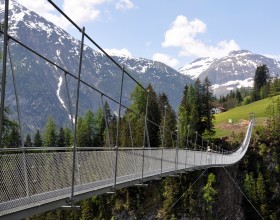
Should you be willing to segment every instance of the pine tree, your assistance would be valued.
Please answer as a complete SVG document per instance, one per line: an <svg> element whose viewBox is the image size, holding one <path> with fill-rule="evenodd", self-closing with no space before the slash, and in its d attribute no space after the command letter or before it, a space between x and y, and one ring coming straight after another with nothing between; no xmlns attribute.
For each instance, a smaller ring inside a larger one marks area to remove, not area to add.
<svg viewBox="0 0 280 220"><path fill-rule="evenodd" d="M104 107L105 115L103 112L103 121L104 119L103 125L105 130L104 133L104 141L103 139L104 144L102 145L109 147L115 146L114 145L111 139L112 137L111 138L110 133L106 128L106 124L107 122L108 129L113 117L112 116L109 104L106 102L105 101ZM106 133L109 132L109 135ZM110 144L108 142L109 140ZM110 140L107 139L109 138ZM106 123L105 121L106 119Z"/></svg>
<svg viewBox="0 0 280 220"><path fill-rule="evenodd" d="M57 136L56 131L56 126L54 121L52 117L49 117L45 127L44 136L44 145L50 147L55 147L56 145Z"/></svg>
<svg viewBox="0 0 280 220"><path fill-rule="evenodd" d="M176 127L176 117L175 113L170 104L167 95L164 93L163 93L159 95L159 103L163 104L162 105L161 110L160 116L161 114L161 120L160 124L162 129L161 132L161 140L162 142L163 135L164 117L165 116L166 118L165 119L164 141L163 146L167 148L170 148L172 145L172 139L170 133L170 132L175 131ZM165 109L166 111L166 116L165 115Z"/></svg>
<svg viewBox="0 0 280 220"><path fill-rule="evenodd" d="M116 141L116 136L117 120L117 116L114 114L111 121L110 120L108 127L109 125L109 133L110 143L111 147L115 147ZM109 144L106 145L109 146Z"/></svg>
<svg viewBox="0 0 280 220"><path fill-rule="evenodd" d="M139 146L137 147L143 146L144 125L144 120L146 109L147 95L146 91L142 89L138 84L133 91L130 96L131 104L130 109L136 113L138 114L133 114L135 113L131 112L128 113L129 115L132 128L132 132L134 136L134 140L135 146Z"/></svg>
<svg viewBox="0 0 280 220"><path fill-rule="evenodd" d="M245 191L249 198L250 199L255 203L257 199L256 200L257 196L256 191L255 180L253 176L253 173L247 174L249 173L246 173L244 183L244 187Z"/></svg>
<svg viewBox="0 0 280 220"><path fill-rule="evenodd" d="M83 140L85 144L85 147L93 147L98 145L95 142L96 137L98 132L95 123L95 117L96 117L94 113L93 112L89 110L90 111L87 111L84 117L84 119L82 125L82 131L84 132L83 136L84 140Z"/></svg>
<svg viewBox="0 0 280 220"><path fill-rule="evenodd" d="M18 129L19 128L15 126L13 127L12 128L8 138L9 142L8 140L9 143L8 144L9 147L16 148L20 147L21 143L20 135Z"/></svg>
<svg viewBox="0 0 280 220"><path fill-rule="evenodd" d="M81 117L79 117L77 121L77 146L80 147L86 147L88 142L86 141L88 140L87 131L86 127L84 126L85 122L84 124L84 119Z"/></svg>
<svg viewBox="0 0 280 220"><path fill-rule="evenodd" d="M63 128L61 126L59 132L57 139L57 147L65 147L66 146L65 139L65 133Z"/></svg>
<svg viewBox="0 0 280 220"><path fill-rule="evenodd" d="M156 94L151 85L151 83L147 88L148 92L149 91L148 110L147 118L153 122L147 122L148 140L149 138L150 146L153 147L157 147L160 145L159 134L159 126L158 126L160 123L160 112L158 104L158 99Z"/></svg>
<svg viewBox="0 0 280 220"><path fill-rule="evenodd" d="M192 107L192 112L191 117L193 121L193 125L196 131L200 134L202 134L204 131L204 126L202 122L202 110L203 112L202 103L202 87L201 83L199 79L198 78L195 82L194 87L194 101Z"/></svg>
<svg viewBox="0 0 280 220"><path fill-rule="evenodd" d="M203 197L205 204L205 208L206 214L208 218L208 219L212 219L212 207L215 201L215 197L217 193L217 192L213 187L213 185L216 181L215 175L212 173L211 172L208 176L208 179L206 184L203 188Z"/></svg>
<svg viewBox="0 0 280 220"><path fill-rule="evenodd" d="M178 111L180 123L180 136L183 141L182 144L184 147L186 144L186 138L187 140L188 131L190 120L190 107L188 98L189 94L189 88L186 84L183 92L183 96Z"/></svg>
<svg viewBox="0 0 280 220"><path fill-rule="evenodd" d="M68 147L72 146L73 144L73 135L70 129L69 128L65 128L64 130L65 142L65 146Z"/></svg>
<svg viewBox="0 0 280 220"><path fill-rule="evenodd" d="M32 143L31 139L30 134L27 134L27 135L24 142L24 146L27 147L32 147Z"/></svg>
<svg viewBox="0 0 280 220"><path fill-rule="evenodd" d="M205 132L209 135L213 135L215 133L213 119L214 121L214 116L211 112L211 110L213 107L213 103L214 99L213 96L213 92L211 88L211 84L208 78L206 76L203 87L202 102L201 109L202 107L202 123L204 124L204 128Z"/></svg>
<svg viewBox="0 0 280 220"><path fill-rule="evenodd" d="M267 208L266 193L264 179L262 173L259 173L258 176L256 183L256 190L258 197L259 202L261 209L262 215L267 214L266 211Z"/></svg>
<svg viewBox="0 0 280 220"><path fill-rule="evenodd" d="M260 92L262 87L265 86L268 81L269 77L269 71L266 65L264 64L265 65L258 66L255 73L254 84L252 95L252 100L255 101L259 100L261 97L261 96Z"/></svg>
<svg viewBox="0 0 280 220"><path fill-rule="evenodd" d="M104 114L101 108L99 108L95 114L93 119L94 131L93 144L94 146L98 146L100 147L104 146L105 140L105 131L106 127L105 123Z"/></svg>
<svg viewBox="0 0 280 220"><path fill-rule="evenodd" d="M35 135L34 138L34 147L41 147L43 144L42 138L39 130L37 130Z"/></svg>

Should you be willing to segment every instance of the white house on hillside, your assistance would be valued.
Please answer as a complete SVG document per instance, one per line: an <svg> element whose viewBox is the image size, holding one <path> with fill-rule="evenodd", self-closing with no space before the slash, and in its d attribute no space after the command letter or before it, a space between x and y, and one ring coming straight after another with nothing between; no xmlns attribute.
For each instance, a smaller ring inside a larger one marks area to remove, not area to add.
<svg viewBox="0 0 280 220"><path fill-rule="evenodd" d="M218 114L226 111L226 109L222 107L214 107L216 108L212 108L211 111L212 114Z"/></svg>

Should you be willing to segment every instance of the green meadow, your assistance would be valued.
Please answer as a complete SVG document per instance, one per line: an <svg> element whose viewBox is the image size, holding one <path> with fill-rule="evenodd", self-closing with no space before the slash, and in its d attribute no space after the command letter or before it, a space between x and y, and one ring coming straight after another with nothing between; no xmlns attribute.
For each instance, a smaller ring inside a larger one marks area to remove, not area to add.
<svg viewBox="0 0 280 220"><path fill-rule="evenodd" d="M226 136L232 133L233 129L226 129L227 126L221 126L229 124L229 119L231 119L233 125L241 121L239 120L248 120L250 115L250 113L254 113L257 121L257 123L262 123L268 117L267 108L273 101L279 99L280 95L272 97L271 97L242 106L237 107L228 111L219 114L215 114L215 121L216 137Z"/></svg>

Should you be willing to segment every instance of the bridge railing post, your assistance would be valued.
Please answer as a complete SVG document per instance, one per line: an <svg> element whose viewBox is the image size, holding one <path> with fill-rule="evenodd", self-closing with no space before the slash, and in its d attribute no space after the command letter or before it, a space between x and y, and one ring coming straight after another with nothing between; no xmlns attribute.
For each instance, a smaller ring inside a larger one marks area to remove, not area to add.
<svg viewBox="0 0 280 220"><path fill-rule="evenodd" d="M5 4L4 23L4 35L3 50L2 69L1 91L1 99L0 118L0 146L2 149L2 144L3 128L4 122L3 124L4 118L5 99L6 82L7 62L7 56L8 40L9 36L8 35L8 22L9 4L9 0L5 0Z"/></svg>
<svg viewBox="0 0 280 220"><path fill-rule="evenodd" d="M176 147L175 156L175 173L177 173L178 167L178 155L179 141L179 136L180 122L179 118L178 116L177 122L178 126L177 124L177 131L176 129L177 133Z"/></svg>
<svg viewBox="0 0 280 220"><path fill-rule="evenodd" d="M212 141L211 146L211 164L214 164L213 158L214 146L213 148L214 143ZM216 155L215 153L215 157L216 159ZM215 161L215 163L216 163L216 162Z"/></svg>
<svg viewBox="0 0 280 220"><path fill-rule="evenodd" d="M118 163L118 156L119 150L118 148L120 132L120 123L121 115L122 101L123 87L124 79L125 69L123 65L122 69L121 86L120 90L119 105L118 112L117 129L116 139L115 148L115 158L114 175L114 179L113 190L115 190L117 182Z"/></svg>
<svg viewBox="0 0 280 220"><path fill-rule="evenodd" d="M164 112L164 119L163 128L162 133L163 131L162 136L162 138L161 149L162 147L161 152L161 173L160 173L162 176L163 166L163 155L165 144L165 134L166 118L166 111L167 107L165 104L164 109L165 109Z"/></svg>
<svg viewBox="0 0 280 220"><path fill-rule="evenodd" d="M194 166L196 162L196 153L197 141L197 137L198 133L196 130L195 135L196 133L195 137L195 141L194 152Z"/></svg>
<svg viewBox="0 0 280 220"><path fill-rule="evenodd" d="M218 146L216 144L216 149L215 160L215 164L217 164L217 160L218 152Z"/></svg>
<svg viewBox="0 0 280 220"><path fill-rule="evenodd" d="M200 167L202 164L202 154L204 142L203 143L203 138L201 136L202 142L202 143L200 155Z"/></svg>
<svg viewBox="0 0 280 220"><path fill-rule="evenodd" d="M134 144L131 125L129 114L128 116L128 122L129 130L130 134L131 146L133 150L133 154L134 168L134 174L136 174L136 169L137 171L136 166L136 159L134 147Z"/></svg>
<svg viewBox="0 0 280 220"><path fill-rule="evenodd" d="M189 147L189 129L190 125L188 125L187 128L188 129L187 132L187 137L186 150L185 164L185 170L187 167L187 151Z"/></svg>
<svg viewBox="0 0 280 220"><path fill-rule="evenodd" d="M107 111L106 106L104 102L104 97L103 99L104 94L101 94L101 102L104 116L104 120L106 131L106 137L108 146L110 150L113 150L111 143L110 136L108 121L107 115ZM114 168L113 155L113 151L110 151L110 163L112 171L112 176L114 176Z"/></svg>
<svg viewBox="0 0 280 220"><path fill-rule="evenodd" d="M83 26L82 32L82 36L80 52L79 67L78 78L77 87L76 104L75 109L76 107L75 117L74 136L74 142L72 150L73 152L72 175L71 194L70 200L71 206L73 206L74 200L74 192L75 182L75 178L76 162L77 164L76 157L77 138L77 125L78 113L79 103L80 85L81 80L82 62L83 55L84 43L85 29Z"/></svg>
<svg viewBox="0 0 280 220"><path fill-rule="evenodd" d="M146 135L149 135L145 133L147 132L146 126L147 128L147 116L148 112L149 98L149 90L147 91L148 93L147 92L146 103L146 108L145 112L144 125L144 130L143 141L143 145L142 150L143 148L142 161L142 172L141 181L143 184L144 175L144 171L145 165L144 167L145 159L145 149Z"/></svg>

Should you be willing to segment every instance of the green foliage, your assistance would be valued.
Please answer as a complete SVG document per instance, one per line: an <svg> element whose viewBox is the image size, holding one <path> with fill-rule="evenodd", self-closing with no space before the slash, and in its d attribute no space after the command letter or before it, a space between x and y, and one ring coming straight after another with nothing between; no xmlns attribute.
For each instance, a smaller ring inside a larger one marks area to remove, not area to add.
<svg viewBox="0 0 280 220"><path fill-rule="evenodd" d="M253 112L255 115L257 122L261 119L269 116L267 108L270 105L274 102L275 106L274 105L274 109L276 109L276 104L275 100L279 100L278 99L280 96L279 95L274 97L268 98L254 102L244 106L240 106L230 110L229 111L218 114L215 115L215 126L216 126L221 123L228 123L228 119L232 119L233 123L235 123L239 120L241 119L248 120L249 114ZM227 134L222 134L225 135Z"/></svg>
<svg viewBox="0 0 280 220"><path fill-rule="evenodd" d="M159 131L159 127L156 125L159 125L161 120L161 117L158 103L158 99L156 94L152 86L150 84L147 88L148 92L149 91L148 110L147 118L148 118L147 126L148 136L147 134L148 140L148 145L149 143L151 147L158 147L160 146ZM150 121L154 122L153 123L149 122Z"/></svg>
<svg viewBox="0 0 280 220"><path fill-rule="evenodd" d="M158 99L156 94L151 85L148 86L147 89L149 92L149 94L139 86L137 85L134 90L131 94L130 98L132 103L130 107L134 112L139 113L137 115L133 113L128 113L130 118L131 126L133 128L132 132L134 136L134 141L136 146L143 146L144 143L147 146L156 147L160 146L159 131L159 127L155 124L160 124L161 120L161 113L158 104ZM147 127L144 129L145 120L146 108L148 102L147 123ZM144 140L144 131L145 129L146 135L146 139ZM148 121L154 122L152 123Z"/></svg>
<svg viewBox="0 0 280 220"><path fill-rule="evenodd" d="M180 134L183 140L186 140L188 135L188 126L189 128L189 137L194 138L196 130L200 134L204 134L208 136L212 136L215 133L213 121L214 121L214 115L210 113L213 107L213 103L214 99L210 81L206 78L203 85L198 78L195 82L194 87L191 85L190 87L186 86L183 93L183 97L181 103L179 107L179 115L181 123L180 126ZM182 144L185 145L185 142Z"/></svg>
<svg viewBox="0 0 280 220"><path fill-rule="evenodd" d="M43 144L42 138L39 130L37 130L34 137L34 146L37 147L41 147Z"/></svg>
<svg viewBox="0 0 280 220"><path fill-rule="evenodd" d="M59 131L59 133L57 139L57 146L60 147L65 147L66 146L65 137L65 133L63 128L61 127Z"/></svg>
<svg viewBox="0 0 280 220"><path fill-rule="evenodd" d="M85 113L84 117L80 117L78 118L77 129L77 143L79 147L100 147L104 146L105 141L104 143L105 130L106 126L105 125L104 115L102 110L100 107L95 114L90 110Z"/></svg>
<svg viewBox="0 0 280 220"><path fill-rule="evenodd" d="M264 64L265 65L258 66L255 73L254 84L253 91L251 97L252 97L252 101L256 101L261 99L261 97L266 98L269 92L269 88L267 87L265 88L266 85L269 77L269 71L266 65Z"/></svg>
<svg viewBox="0 0 280 220"><path fill-rule="evenodd" d="M244 187L245 191L248 196L248 198L254 202L256 202L257 195L256 194L255 180L253 176L253 173L252 172L249 174L246 173L244 183Z"/></svg>
<svg viewBox="0 0 280 220"><path fill-rule="evenodd" d="M170 104L167 95L164 93L163 93L159 95L159 102L163 105L161 109L161 120L160 124L162 129L161 130L161 136L160 134L161 141L164 147L172 147L172 136L171 136L169 131L174 131L176 128L176 117L175 113ZM164 136L164 140L163 138Z"/></svg>
<svg viewBox="0 0 280 220"><path fill-rule="evenodd" d="M49 117L46 124L44 131L44 137L43 141L45 146L51 147L55 147L56 145L57 137L56 126L53 118L51 117Z"/></svg>
<svg viewBox="0 0 280 220"><path fill-rule="evenodd" d="M132 103L130 107L132 110L142 115L146 114L145 113L146 107L146 99L147 95L145 91L138 85L137 85L133 91L130 96L131 103ZM134 114L130 114L132 115L130 116L133 121L138 118L138 116Z"/></svg>
<svg viewBox="0 0 280 220"><path fill-rule="evenodd" d="M64 132L65 146L68 147L72 146L73 144L73 136L72 131L68 128L64 128Z"/></svg>
<svg viewBox="0 0 280 220"><path fill-rule="evenodd" d="M6 106L4 110L3 126L2 143L2 147L7 148L14 147L18 147L21 145L20 142L20 137L18 124L14 121L9 119L8 116L10 112L8 108Z"/></svg>
<svg viewBox="0 0 280 220"><path fill-rule="evenodd" d="M208 176L208 179L206 184L203 188L202 190L203 194L203 199L205 203L205 209L208 217L211 217L212 215L212 208L215 201L215 197L217 193L213 186L216 181L215 175L212 173L211 172Z"/></svg>
<svg viewBox="0 0 280 220"><path fill-rule="evenodd" d="M31 139L30 134L27 134L26 138L24 142L24 146L27 147L32 147L33 144L32 143Z"/></svg>

